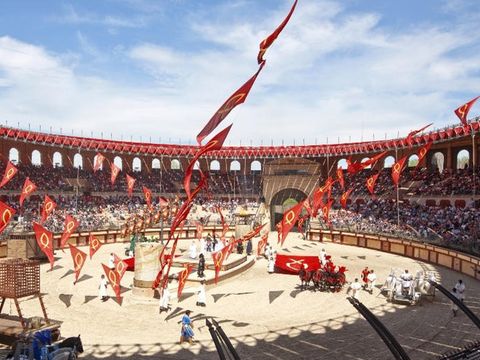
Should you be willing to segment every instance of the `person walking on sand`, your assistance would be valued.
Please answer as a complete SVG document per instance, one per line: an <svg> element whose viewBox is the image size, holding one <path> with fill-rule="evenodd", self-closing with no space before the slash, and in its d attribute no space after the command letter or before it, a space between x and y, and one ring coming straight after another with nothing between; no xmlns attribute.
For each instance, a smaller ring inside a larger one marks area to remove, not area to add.
<svg viewBox="0 0 480 360"><path fill-rule="evenodd" d="M108 298L107 291L107 289L108 283L106 277L102 273L99 288L99 296L104 303Z"/></svg>
<svg viewBox="0 0 480 360"><path fill-rule="evenodd" d="M181 331L180 344L181 344L185 341L189 342L191 345L193 342L194 333L193 330L193 324L190 318L191 311L187 310L182 318L181 323L182 324Z"/></svg>

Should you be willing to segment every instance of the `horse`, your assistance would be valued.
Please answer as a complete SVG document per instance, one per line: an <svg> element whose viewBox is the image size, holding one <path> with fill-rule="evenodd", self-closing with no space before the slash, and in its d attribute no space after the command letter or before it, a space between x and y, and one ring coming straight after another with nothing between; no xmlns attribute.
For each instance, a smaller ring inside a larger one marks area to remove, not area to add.
<svg viewBox="0 0 480 360"><path fill-rule="evenodd" d="M83 345L79 334L77 337L70 337L66 339L59 343L49 347L49 357L53 360L73 360L77 359L77 354L84 352Z"/></svg>
<svg viewBox="0 0 480 360"><path fill-rule="evenodd" d="M308 271L304 268L302 267L299 272L299 277L301 281L301 290L304 290L305 285L306 286L308 287L310 282L312 279L313 272Z"/></svg>

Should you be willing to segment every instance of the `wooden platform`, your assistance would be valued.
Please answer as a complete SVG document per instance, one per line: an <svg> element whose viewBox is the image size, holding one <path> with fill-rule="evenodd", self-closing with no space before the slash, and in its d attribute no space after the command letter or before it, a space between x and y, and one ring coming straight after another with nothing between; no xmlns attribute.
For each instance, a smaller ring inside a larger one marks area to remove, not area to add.
<svg viewBox="0 0 480 360"><path fill-rule="evenodd" d="M49 329L55 329L60 328L62 322L54 320L49 320L50 324L43 322L39 328L24 330L21 323L19 316L14 316L2 314L0 317L0 343L9 345L13 340L21 334L29 335L34 333L38 331Z"/></svg>

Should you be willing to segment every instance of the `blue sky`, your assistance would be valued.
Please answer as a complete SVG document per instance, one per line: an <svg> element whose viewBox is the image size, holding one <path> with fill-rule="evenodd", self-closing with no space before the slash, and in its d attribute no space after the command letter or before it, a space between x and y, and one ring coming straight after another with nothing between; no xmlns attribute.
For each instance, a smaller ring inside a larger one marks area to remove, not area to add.
<svg viewBox="0 0 480 360"><path fill-rule="evenodd" d="M0 3L0 122L15 126L48 129L58 132L99 136L148 141L193 143L195 136L226 98L255 72L258 43L275 28L287 13L292 0L147 0L29 1L5 0ZM476 0L424 0L420 1L366 0L299 0L298 8L284 32L266 54L267 63L245 104L234 110L224 123L235 122L228 142L234 145L265 144L319 143L366 140L393 137L432 122L437 128L457 122L452 110L480 93L480 3ZM480 114L479 103L471 111L472 116Z"/></svg>

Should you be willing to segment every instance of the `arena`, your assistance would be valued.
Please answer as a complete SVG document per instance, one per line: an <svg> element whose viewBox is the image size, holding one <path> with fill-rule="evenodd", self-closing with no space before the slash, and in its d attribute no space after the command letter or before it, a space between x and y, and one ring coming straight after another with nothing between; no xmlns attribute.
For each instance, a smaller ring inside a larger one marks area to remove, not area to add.
<svg viewBox="0 0 480 360"><path fill-rule="evenodd" d="M263 2L241 1L156 2L148 0L111 0L108 5L71 3L46 5L36 13L9 3L0 13L15 13L26 21L0 23L0 94L0 198L0 357L7 359L292 359L480 359L480 242L480 213L478 83L478 23L476 2L441 0L442 7L426 3L414 13L407 2L398 5L344 3L336 0ZM283 141L286 135L294 137L293 143ZM371 141L363 134L372 130Z"/></svg>

